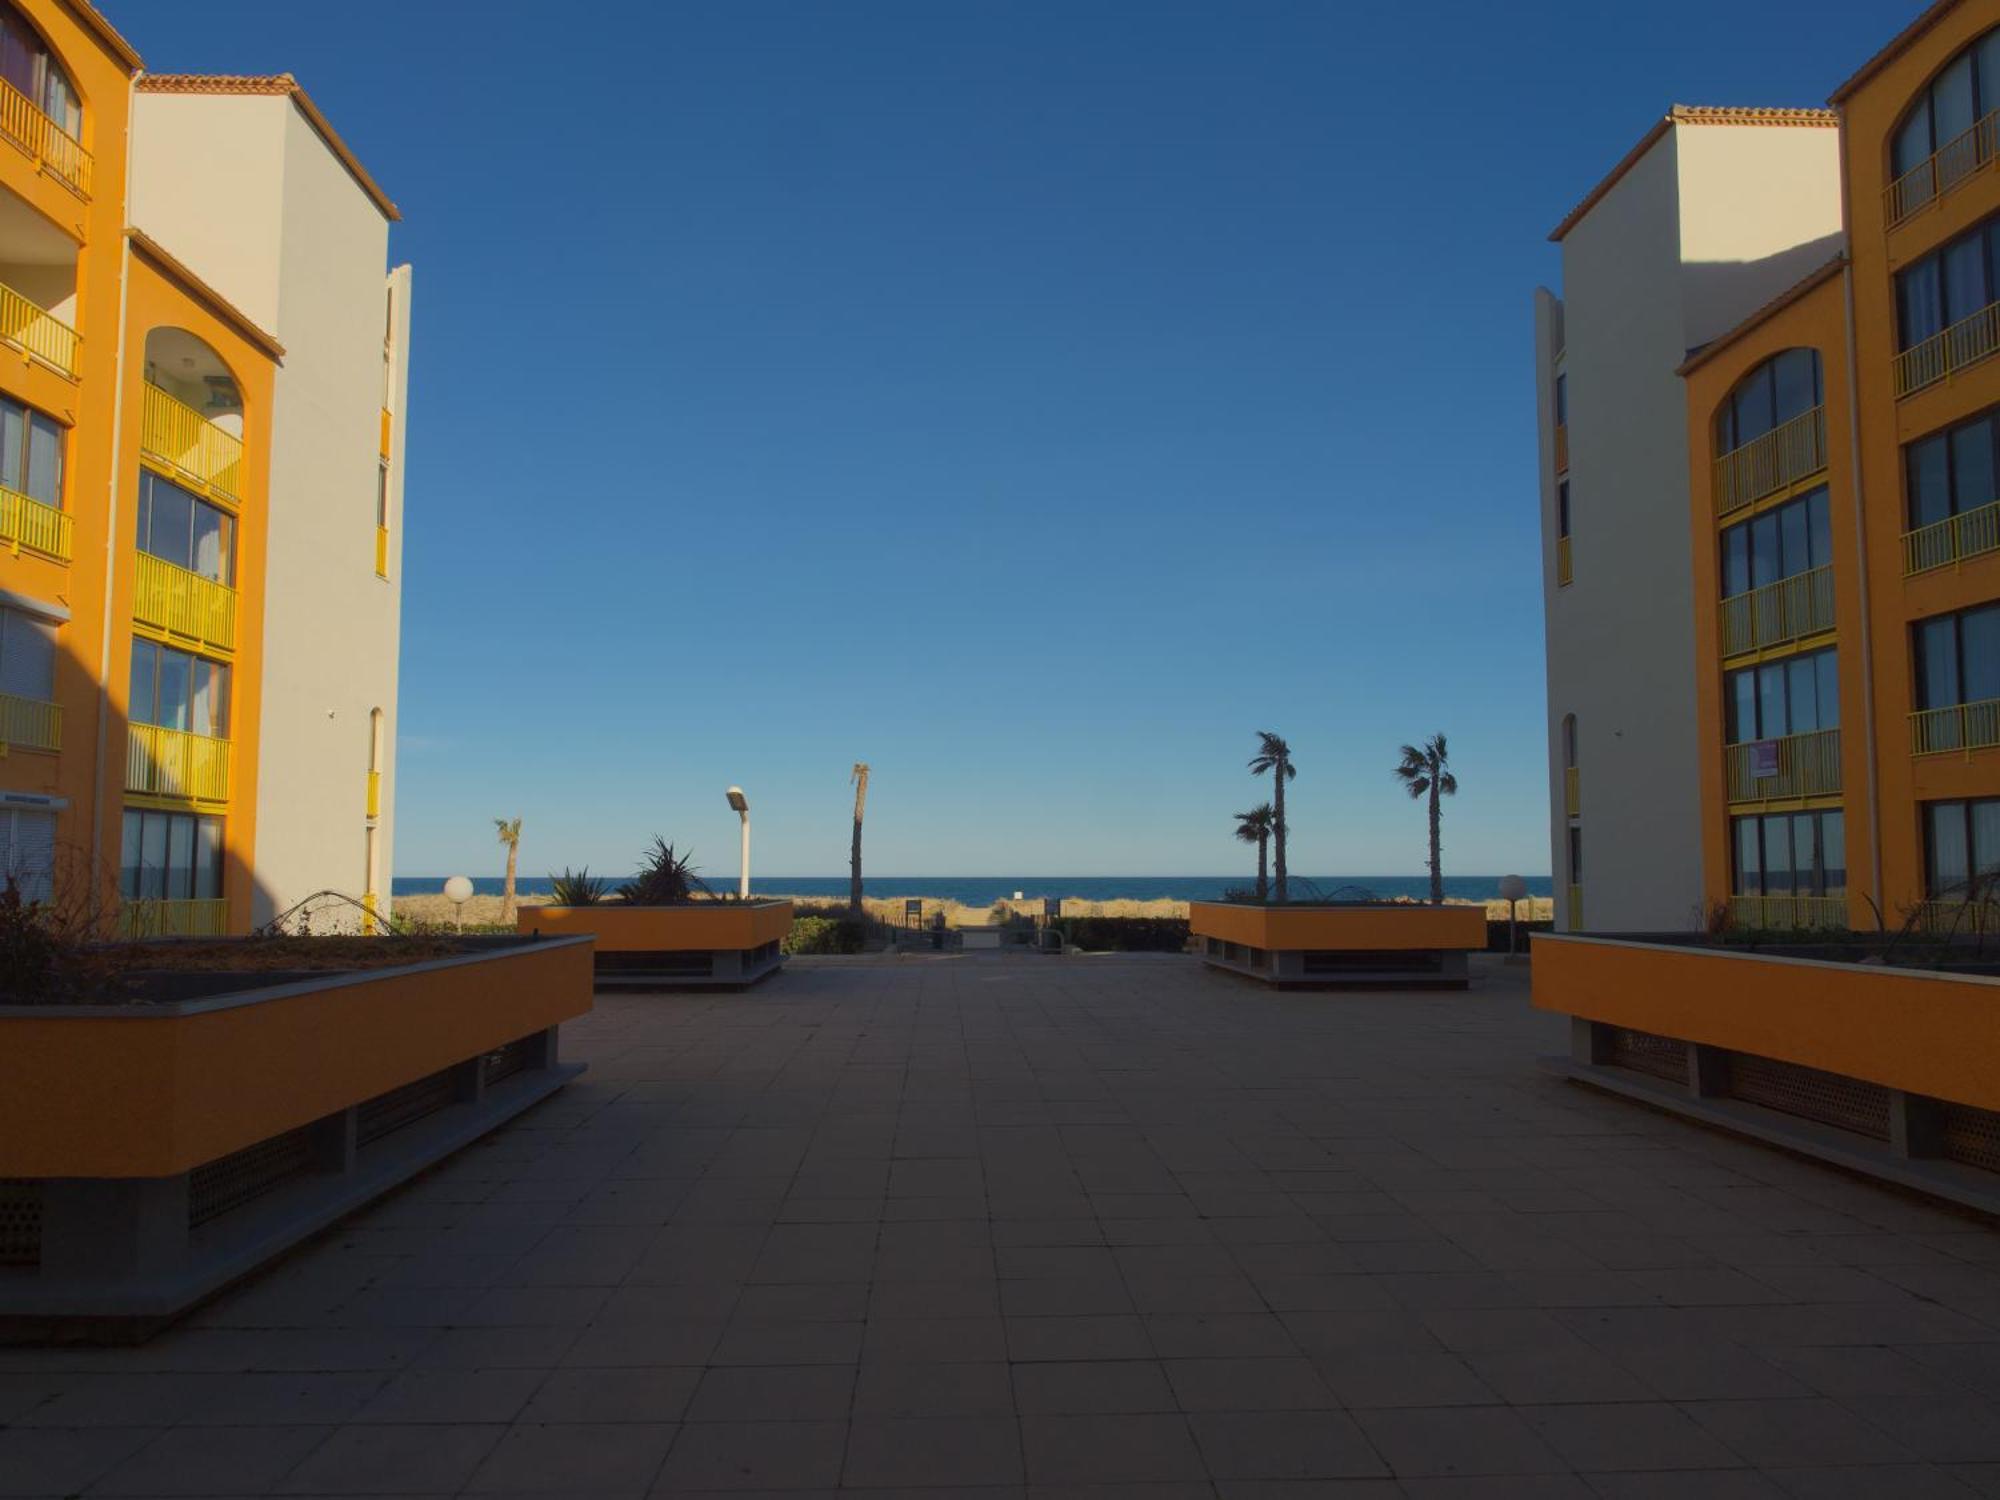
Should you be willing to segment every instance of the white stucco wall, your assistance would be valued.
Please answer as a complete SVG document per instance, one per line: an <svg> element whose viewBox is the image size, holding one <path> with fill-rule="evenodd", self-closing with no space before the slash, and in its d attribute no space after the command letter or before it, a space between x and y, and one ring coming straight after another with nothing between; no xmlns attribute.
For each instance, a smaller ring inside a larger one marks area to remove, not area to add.
<svg viewBox="0 0 2000 1500"><path fill-rule="evenodd" d="M401 457L407 434L408 274L400 275L388 400L396 414L389 579L375 573L376 510L388 287L388 224L381 212L288 97L143 94L136 96L133 200L135 222L276 336L286 350L275 384L255 853L257 922L324 888L359 897L367 888L365 794L373 708L385 711L385 738L379 858L380 890L386 897L392 875L401 559Z"/></svg>

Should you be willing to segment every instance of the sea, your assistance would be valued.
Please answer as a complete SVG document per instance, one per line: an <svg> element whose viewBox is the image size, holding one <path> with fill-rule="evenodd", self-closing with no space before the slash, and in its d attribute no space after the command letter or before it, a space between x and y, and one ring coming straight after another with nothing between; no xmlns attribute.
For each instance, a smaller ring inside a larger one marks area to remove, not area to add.
<svg viewBox="0 0 2000 1500"><path fill-rule="evenodd" d="M977 907L1015 896L1030 900L1058 897L1092 901L1217 899L1228 890L1253 886L1253 877L1238 874L1201 876L987 876L925 877L865 876L864 895L879 898L920 898ZM1334 899L1428 897L1428 876L1341 875L1303 877L1293 874L1294 896L1319 894ZM845 900L849 892L849 876L794 876L753 874L753 890L762 895ZM1446 897L1477 900L1497 899L1499 875L1446 875L1443 883ZM445 876L397 876L392 883L395 896L441 893ZM552 886L548 877L520 876L516 889L523 894L546 894ZM501 876L471 877L476 894L498 895L504 886ZM1530 896L1552 896L1551 876L1523 876ZM717 875L708 878L714 888L730 892L736 886L733 877ZM610 877L614 889L624 877Z"/></svg>

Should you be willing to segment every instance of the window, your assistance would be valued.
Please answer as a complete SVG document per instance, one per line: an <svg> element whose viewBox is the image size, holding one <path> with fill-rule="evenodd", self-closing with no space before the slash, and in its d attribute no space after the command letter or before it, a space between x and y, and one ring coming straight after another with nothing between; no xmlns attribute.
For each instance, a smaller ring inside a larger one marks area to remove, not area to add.
<svg viewBox="0 0 2000 1500"><path fill-rule="evenodd" d="M1995 459L2000 447L2000 413L1990 412L1908 445L1905 450L1908 525L1913 530L1991 503L2000 496L2000 460Z"/></svg>
<svg viewBox="0 0 2000 1500"><path fill-rule="evenodd" d="M1815 349L1797 348L1785 351L1764 362L1737 384L1716 414L1716 453L1727 453L1822 405L1824 399L1820 356Z"/></svg>
<svg viewBox="0 0 2000 1500"><path fill-rule="evenodd" d="M1918 708L1925 710L2000 699L2000 604L1920 621L1912 628Z"/></svg>
<svg viewBox="0 0 2000 1500"><path fill-rule="evenodd" d="M384 461L378 465L378 481L376 523L378 528L386 529L389 524L388 508L389 504L389 465Z"/></svg>
<svg viewBox="0 0 2000 1500"><path fill-rule="evenodd" d="M2000 869L2000 798L1966 801L1935 802L1923 804L1927 893L1932 898L1966 898L1974 885L1985 885Z"/></svg>
<svg viewBox="0 0 2000 1500"><path fill-rule="evenodd" d="M18 610L0 608L0 694L46 703L54 700L55 625Z"/></svg>
<svg viewBox="0 0 2000 1500"><path fill-rule="evenodd" d="M1567 421L1566 373L1558 373L1555 378L1554 387L1554 422L1557 427L1565 426Z"/></svg>
<svg viewBox="0 0 2000 1500"><path fill-rule="evenodd" d="M0 877L11 878L25 901L48 901L52 894L55 841L55 816L53 812L16 809L0 810Z"/></svg>
<svg viewBox="0 0 2000 1500"><path fill-rule="evenodd" d="M1571 533L1570 488L1568 480L1561 480L1557 484L1558 516L1558 536L1567 539Z"/></svg>
<svg viewBox="0 0 2000 1500"><path fill-rule="evenodd" d="M1578 764L1578 750L1577 721L1574 713L1565 716L1562 722L1562 743L1565 768L1575 768Z"/></svg>
<svg viewBox="0 0 2000 1500"><path fill-rule="evenodd" d="M1829 648L1725 674L1726 743L1739 744L1838 728L1839 710L1836 650Z"/></svg>
<svg viewBox="0 0 2000 1500"><path fill-rule="evenodd" d="M1731 820L1731 846L1735 894L1752 896L1839 896L1845 893L1844 815L1838 811L1813 811L1797 813L1739 817Z"/></svg>
<svg viewBox="0 0 2000 1500"><path fill-rule="evenodd" d="M78 96L71 82L51 56L40 35L11 4L0 3L0 79L13 86L73 138L81 135L81 111Z"/></svg>
<svg viewBox="0 0 2000 1500"><path fill-rule="evenodd" d="M0 485L56 509L63 507L63 474L67 429L48 416L0 396Z"/></svg>
<svg viewBox="0 0 2000 1500"><path fill-rule="evenodd" d="M1728 598L1831 563L1831 532L1827 490L1823 485L1808 494L1724 530L1721 536L1723 597Z"/></svg>
<svg viewBox="0 0 2000 1500"><path fill-rule="evenodd" d="M1568 830L1569 884L1578 885L1582 884L1581 833L1580 826L1571 825Z"/></svg>
<svg viewBox="0 0 2000 1500"><path fill-rule="evenodd" d="M133 723L153 725L214 738L228 737L229 684L229 666L158 644L142 637L133 640L128 714Z"/></svg>
<svg viewBox="0 0 2000 1500"><path fill-rule="evenodd" d="M1892 175L1900 178L1971 129L1982 118L2000 107L2000 30L1990 31L1958 55L1918 97L1891 140Z"/></svg>
<svg viewBox="0 0 2000 1500"><path fill-rule="evenodd" d="M130 809L124 813L120 890L125 899L216 899L222 895L222 818L209 816Z"/></svg>
<svg viewBox="0 0 2000 1500"><path fill-rule="evenodd" d="M137 515L137 544L140 550L214 581L229 585L233 580L234 517L148 470L142 470Z"/></svg>
<svg viewBox="0 0 2000 1500"><path fill-rule="evenodd" d="M2000 221L1989 220L1896 275L1896 293L1900 350L1907 350L1968 317L2000 298Z"/></svg>

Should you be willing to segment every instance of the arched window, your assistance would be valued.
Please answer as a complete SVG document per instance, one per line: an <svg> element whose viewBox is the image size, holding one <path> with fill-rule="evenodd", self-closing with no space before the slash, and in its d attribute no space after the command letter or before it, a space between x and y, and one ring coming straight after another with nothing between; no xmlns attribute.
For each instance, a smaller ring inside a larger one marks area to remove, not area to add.
<svg viewBox="0 0 2000 1500"><path fill-rule="evenodd" d="M40 35L13 5L0 1L0 79L12 86L72 137L81 136L81 107L78 92Z"/></svg>
<svg viewBox="0 0 2000 1500"><path fill-rule="evenodd" d="M1787 349L1762 363L1740 380L1720 406L1715 419L1715 448L1718 455L1729 453L1823 404L1822 364L1817 350L1806 348Z"/></svg>
<svg viewBox="0 0 2000 1500"><path fill-rule="evenodd" d="M1919 202L1942 190L1993 154L1992 129L1982 132L1984 142L1970 134L1980 122L2000 109L2000 28L1995 28L1961 51L1916 98L1891 138L1891 175L1899 179L1942 151L1950 160L1940 161L1940 180L1929 185Z"/></svg>

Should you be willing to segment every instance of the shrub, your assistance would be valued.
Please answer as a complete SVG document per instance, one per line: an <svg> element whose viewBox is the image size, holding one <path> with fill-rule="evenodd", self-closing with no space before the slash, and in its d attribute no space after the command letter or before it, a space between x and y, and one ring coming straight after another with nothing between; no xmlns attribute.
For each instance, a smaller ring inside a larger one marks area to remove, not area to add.
<svg viewBox="0 0 2000 1500"><path fill-rule="evenodd" d="M604 900L609 884L607 878L590 875L587 866L572 873L566 866L562 874L550 876L553 904L564 906L581 906L598 904Z"/></svg>
<svg viewBox="0 0 2000 1500"><path fill-rule="evenodd" d="M618 894L627 904L639 906L674 906L692 904L698 895L709 896L713 894L692 865L691 854L682 855L657 835L642 860L639 873L631 881L620 887Z"/></svg>
<svg viewBox="0 0 2000 1500"><path fill-rule="evenodd" d="M1123 918L1081 917L1061 919L1057 924L1067 945L1094 951L1120 951L1179 952L1185 949L1189 935L1188 918Z"/></svg>
<svg viewBox="0 0 2000 1500"><path fill-rule="evenodd" d="M788 955L807 954L851 954L863 951L868 931L868 924L846 916L814 915L796 915L791 930L781 942L781 951Z"/></svg>

